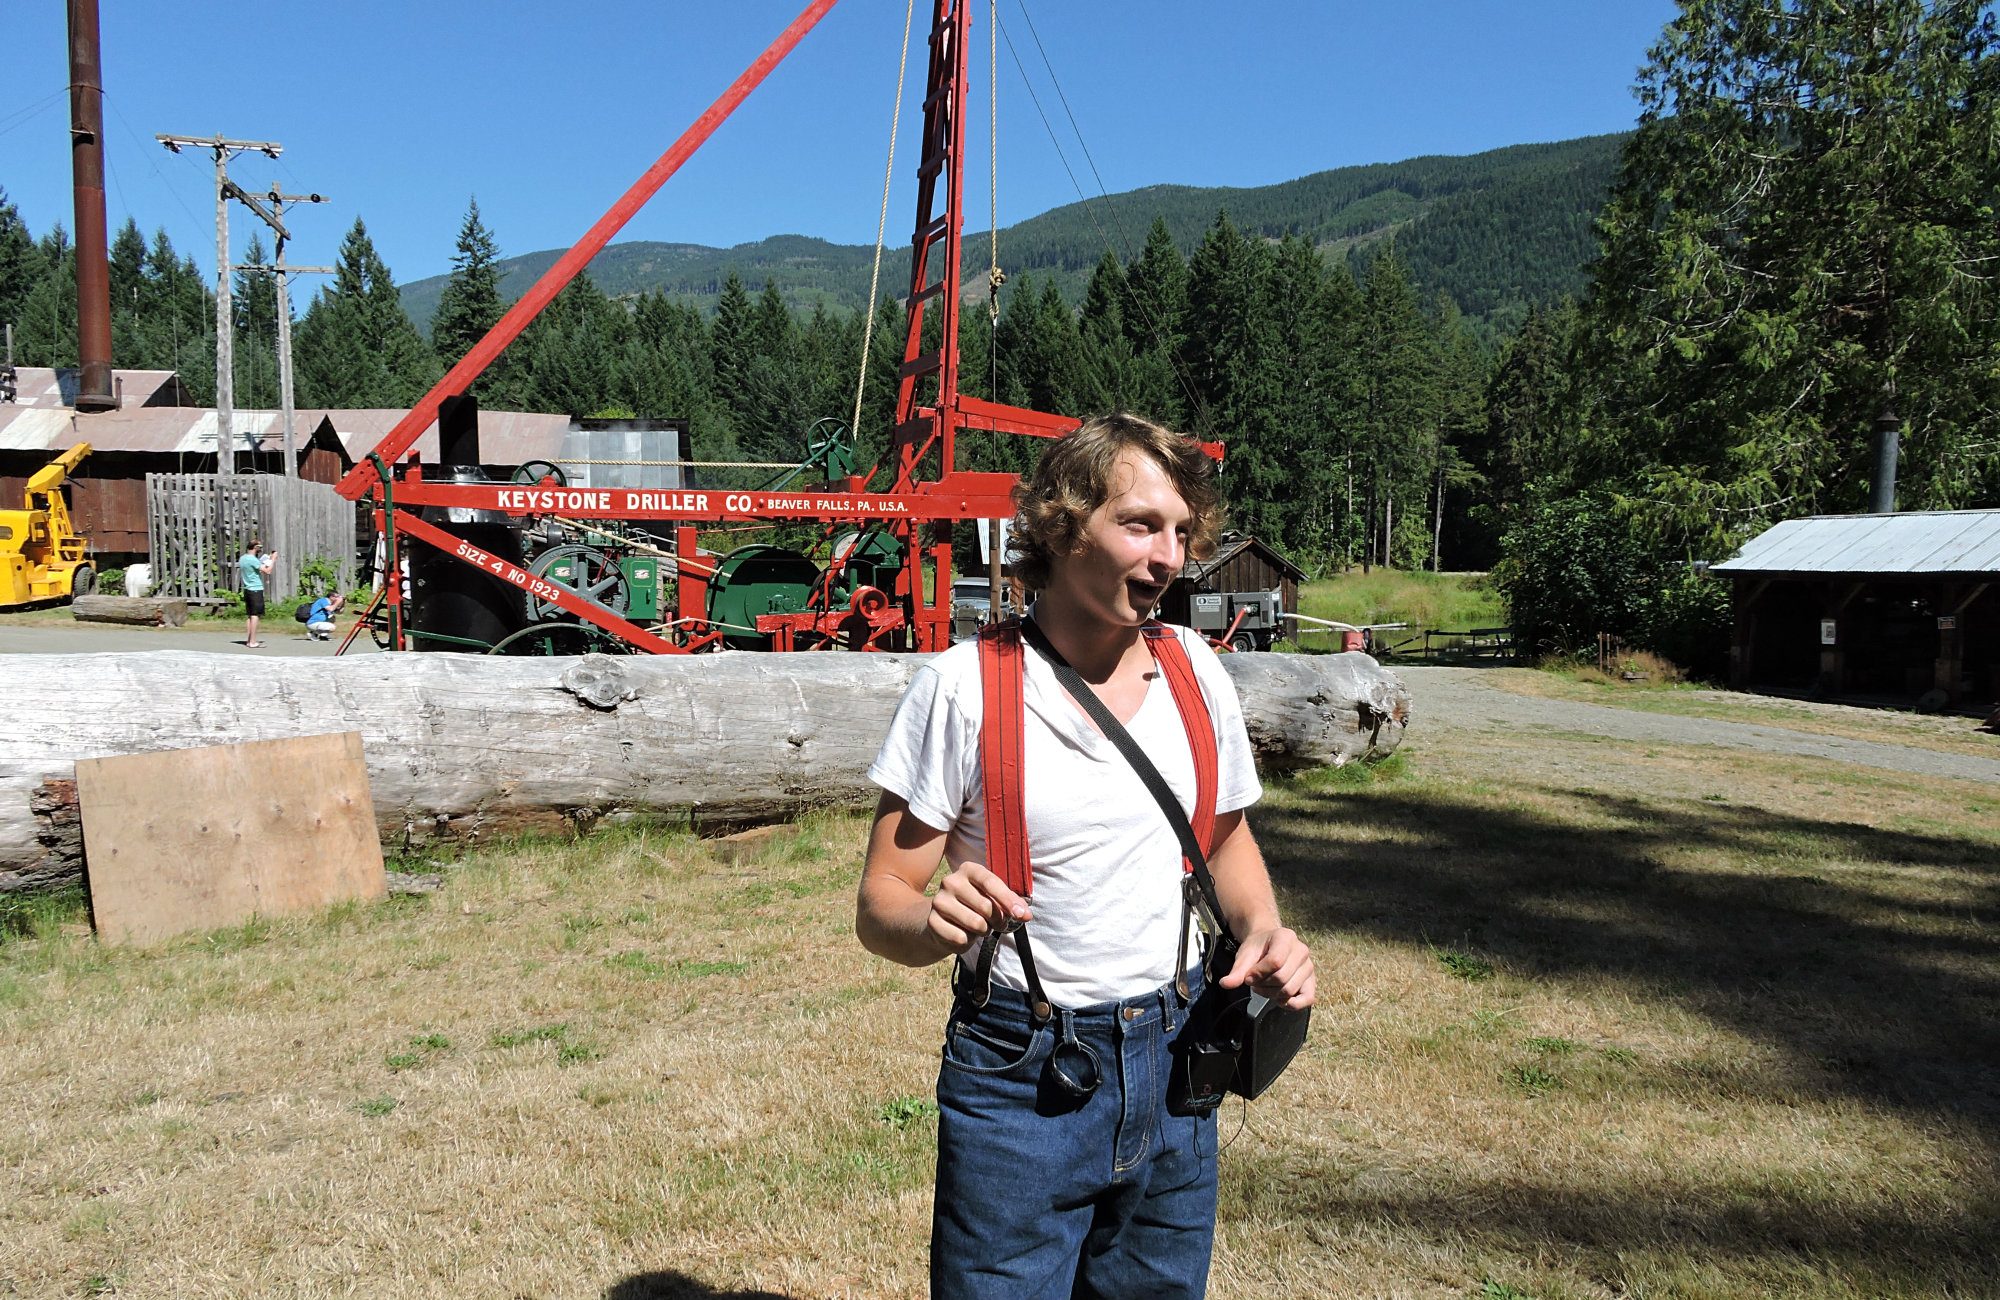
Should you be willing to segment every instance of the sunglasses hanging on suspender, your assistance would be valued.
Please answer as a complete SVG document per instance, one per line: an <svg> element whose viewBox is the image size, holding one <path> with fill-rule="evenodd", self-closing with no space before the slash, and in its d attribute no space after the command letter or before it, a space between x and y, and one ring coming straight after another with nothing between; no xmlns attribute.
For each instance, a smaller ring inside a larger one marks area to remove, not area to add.
<svg viewBox="0 0 2000 1300"><path fill-rule="evenodd" d="M1302 1047L1309 1027L1310 1009L1289 1010L1245 986L1225 990L1219 982L1235 964L1241 945L1227 925L1202 849L1179 802L1156 767L1083 678L1054 647L1031 617L1020 620L1023 639L1051 665L1059 681L1133 767L1173 827L1190 868L1183 878L1184 908L1180 956L1175 977L1184 998L1185 944L1189 915L1199 920L1205 937L1204 989L1189 1008L1187 1021L1176 1041L1168 1099L1169 1112L1179 1115L1210 1113L1231 1092L1253 1100L1270 1087Z"/></svg>

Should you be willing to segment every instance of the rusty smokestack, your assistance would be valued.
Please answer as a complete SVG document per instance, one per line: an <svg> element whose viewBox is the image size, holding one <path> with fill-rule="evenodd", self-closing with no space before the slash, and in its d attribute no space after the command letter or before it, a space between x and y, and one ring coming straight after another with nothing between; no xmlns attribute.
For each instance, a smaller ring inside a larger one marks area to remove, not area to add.
<svg viewBox="0 0 2000 1300"><path fill-rule="evenodd" d="M107 410L117 406L112 388L112 337L109 295L102 131L102 87L99 33L98 0L69 0L70 94L78 301L79 382L75 404L78 410Z"/></svg>

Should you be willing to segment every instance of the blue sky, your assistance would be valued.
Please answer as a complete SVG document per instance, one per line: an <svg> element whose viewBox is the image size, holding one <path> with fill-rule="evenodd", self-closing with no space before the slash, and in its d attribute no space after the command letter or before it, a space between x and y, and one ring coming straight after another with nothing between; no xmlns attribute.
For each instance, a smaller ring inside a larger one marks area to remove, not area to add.
<svg viewBox="0 0 2000 1300"><path fill-rule="evenodd" d="M325 0L315 5L219 0L101 0L110 228L132 215L213 273L213 169L206 152L166 153L154 132L275 140L286 146L279 162L247 154L231 170L247 190L323 191L332 202L295 211L291 261L328 264L357 215L400 282L443 272L471 195L506 254L570 245L795 14L805 0L587 0L566 6L520 0ZM1098 187L1064 115L1064 98L1108 192L1151 184L1260 185L1334 167L1624 130L1634 121L1633 76L1674 8L1670 0L1417 0L1413 3L1000 0L998 13L1086 193ZM874 242L905 6L889 0L844 0L619 237L727 245L787 232L869 244ZM0 86L0 182L38 237L56 220L72 226L63 0L27 0L10 8L8 74ZM1004 40L1000 43L999 214L1003 226L1079 197ZM967 228L983 228L989 201L986 2L975 0L974 109L968 130ZM887 242L907 246L928 4L918 4ZM235 205L231 241L239 257L255 218ZM223 72L206 71L216 50L228 56Z"/></svg>

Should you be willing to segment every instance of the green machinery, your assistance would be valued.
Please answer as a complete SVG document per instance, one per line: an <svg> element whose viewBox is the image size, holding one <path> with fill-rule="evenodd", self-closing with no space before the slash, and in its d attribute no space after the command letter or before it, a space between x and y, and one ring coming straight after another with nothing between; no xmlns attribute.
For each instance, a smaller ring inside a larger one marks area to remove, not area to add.
<svg viewBox="0 0 2000 1300"><path fill-rule="evenodd" d="M852 609L857 595L870 588L877 592L891 590L904 558L899 541L886 531L874 530L844 534L835 540L830 561L824 568L803 552L763 543L735 548L721 557L709 582L708 620L724 632L724 643L734 648L765 649L772 639L757 628L758 616L828 613Z"/></svg>

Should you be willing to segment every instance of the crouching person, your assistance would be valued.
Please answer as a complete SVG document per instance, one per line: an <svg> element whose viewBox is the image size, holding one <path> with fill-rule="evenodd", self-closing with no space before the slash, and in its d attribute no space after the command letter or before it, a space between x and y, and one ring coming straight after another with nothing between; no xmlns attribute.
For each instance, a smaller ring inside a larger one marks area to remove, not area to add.
<svg viewBox="0 0 2000 1300"><path fill-rule="evenodd" d="M1169 1110L1170 1050L1203 979L1179 832L1140 774L1058 680L1056 664L1071 666L1153 764L1205 853L1222 911L1242 950L1221 984L1252 987L1282 1005L1303 1009L1315 999L1314 962L1305 944L1281 923L1265 867L1242 811L1261 795L1235 689L1211 650L1193 632L1153 622L1153 609L1188 557L1212 552L1221 515L1212 465L1191 440L1129 415L1094 420L1051 446L1017 493L1014 573L1036 596L1025 620L1000 626L933 659L916 673L869 775L882 789L857 905L857 934L869 951L913 967L954 960L953 994L937 1088L940 1116L931 1255L932 1294L938 1298L1199 1297L1206 1292L1216 1208L1216 1116Z"/></svg>

